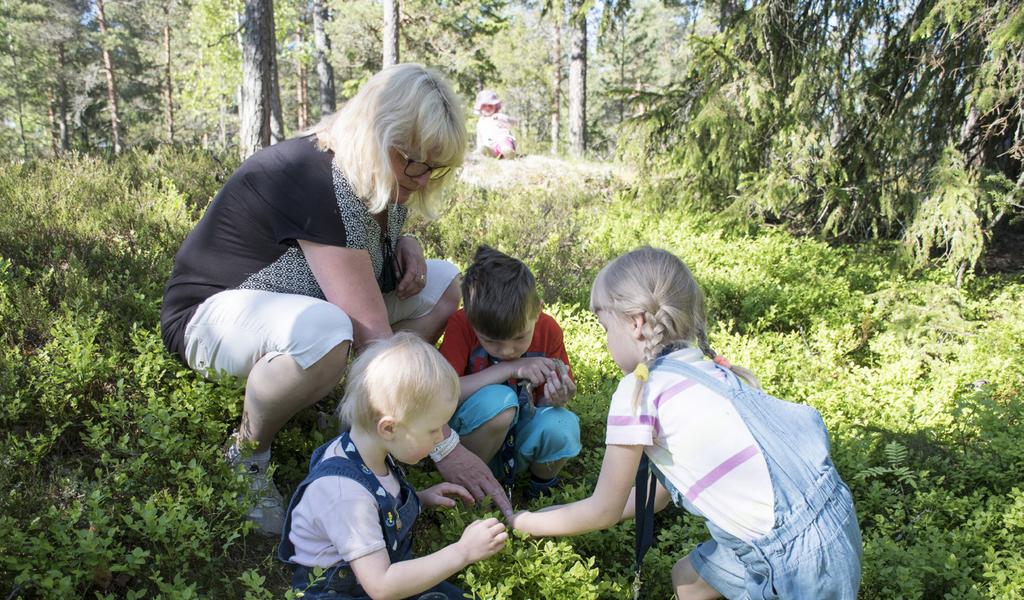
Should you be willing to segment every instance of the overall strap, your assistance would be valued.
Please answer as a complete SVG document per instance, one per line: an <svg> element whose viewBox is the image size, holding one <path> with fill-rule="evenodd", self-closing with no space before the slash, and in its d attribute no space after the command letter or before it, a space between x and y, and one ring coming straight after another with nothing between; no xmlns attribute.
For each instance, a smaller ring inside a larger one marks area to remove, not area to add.
<svg viewBox="0 0 1024 600"><path fill-rule="evenodd" d="M653 543L654 534L653 527L655 498L657 481L650 473L648 458L645 452L641 457L637 472L635 483L635 551L634 580L632 586L634 600L638 600L640 596L641 583L641 567L645 555Z"/></svg>
<svg viewBox="0 0 1024 600"><path fill-rule="evenodd" d="M680 374L725 397L732 397L734 391L738 391L746 385L730 370L717 364L713 366L725 374L725 381L715 378L701 368L678 359L666 356L655 360L651 370L662 368Z"/></svg>

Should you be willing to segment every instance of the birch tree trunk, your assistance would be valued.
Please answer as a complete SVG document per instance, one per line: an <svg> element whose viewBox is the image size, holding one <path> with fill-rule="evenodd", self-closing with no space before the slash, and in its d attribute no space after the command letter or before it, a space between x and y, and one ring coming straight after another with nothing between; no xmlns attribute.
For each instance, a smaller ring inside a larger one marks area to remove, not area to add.
<svg viewBox="0 0 1024 600"><path fill-rule="evenodd" d="M100 35L100 42L101 55L107 81L108 103L111 119L111 132L114 154L121 154L122 148L120 124L117 101L117 90L115 76L110 55L107 31L108 30L105 12L104 0L96 0L97 18Z"/></svg>
<svg viewBox="0 0 1024 600"><path fill-rule="evenodd" d="M316 54L316 69L318 77L320 100L320 119L334 112L336 107L335 88L333 74L333 68L329 60L331 52L331 42L325 31L325 23L331 18L324 0L313 0L312 12L313 16L314 43Z"/></svg>
<svg viewBox="0 0 1024 600"><path fill-rule="evenodd" d="M243 160L260 149L269 145L271 140L271 107L272 85L271 58L272 46L271 39L273 14L271 0L246 0L241 29L242 51L242 79L240 109L240 150Z"/></svg>
<svg viewBox="0 0 1024 600"><path fill-rule="evenodd" d="M387 68L398 63L400 59L399 54L400 14L398 0L382 0L383 4L384 17L383 40L383 67Z"/></svg>

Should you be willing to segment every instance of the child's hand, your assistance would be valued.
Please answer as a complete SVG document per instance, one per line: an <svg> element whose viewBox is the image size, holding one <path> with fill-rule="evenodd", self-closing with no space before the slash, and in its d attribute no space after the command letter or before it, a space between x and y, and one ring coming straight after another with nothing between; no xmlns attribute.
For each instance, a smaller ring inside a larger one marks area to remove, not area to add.
<svg viewBox="0 0 1024 600"><path fill-rule="evenodd" d="M534 385L542 385L558 371L557 363L552 359L544 357L528 357L511 361L510 365L514 367L513 376L516 379L527 380Z"/></svg>
<svg viewBox="0 0 1024 600"><path fill-rule="evenodd" d="M548 405L558 407L564 406L575 394L577 390L576 385L569 376L567 367L563 364L556 370L555 375L548 379L544 386L543 393L543 398L539 404L543 406Z"/></svg>
<svg viewBox="0 0 1024 600"><path fill-rule="evenodd" d="M504 548L508 535L503 524L496 517L483 520L477 520L467 526L457 544L460 546L468 563L474 563L492 556Z"/></svg>
<svg viewBox="0 0 1024 600"><path fill-rule="evenodd" d="M474 504L474 499L467 489L460 485L447 482L442 482L417 493L422 504L429 507L441 506L448 507L455 507L456 500L448 496L456 496L462 499L466 504Z"/></svg>
<svg viewBox="0 0 1024 600"><path fill-rule="evenodd" d="M528 521L529 518L532 513L524 510L516 512L508 521L510 527L517 531L529 534Z"/></svg>

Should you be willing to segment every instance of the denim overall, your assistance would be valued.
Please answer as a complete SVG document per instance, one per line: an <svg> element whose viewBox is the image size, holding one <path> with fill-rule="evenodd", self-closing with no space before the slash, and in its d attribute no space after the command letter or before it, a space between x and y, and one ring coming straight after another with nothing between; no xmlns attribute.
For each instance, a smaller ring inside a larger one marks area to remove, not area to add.
<svg viewBox="0 0 1024 600"><path fill-rule="evenodd" d="M693 380L728 399L751 432L766 461L775 497L775 525L767 535L749 542L736 538L710 521L705 521L713 539L700 544L690 555L691 563L701 577L727 598L761 600L781 599L838 600L855 600L860 582L861 536L849 488L840 478L830 458L827 432L820 414L811 407L782 401L745 384L732 371L716 365L727 377L723 382L689 363L663 356L653 363L652 369L665 370ZM696 515L703 515L651 462L651 469L658 480L670 493L675 504Z"/></svg>
<svg viewBox="0 0 1024 600"><path fill-rule="evenodd" d="M396 498L384 489L370 468L366 466L346 431L337 438L347 457L334 456L321 461L331 441L318 448L312 455L309 474L299 485L290 502L278 551L278 559L294 566L292 589L304 592L303 598L309 600L328 598L336 600L370 600L350 569L344 561L326 569L312 585L313 568L293 563L289 560L295 553L294 545L289 541L293 512L310 484L321 477L330 476L346 477L360 483L377 499L381 527L391 563L412 559L412 525L422 509L415 491L389 456L386 463L401 484L400 498ZM464 598L462 592L446 581L414 597L420 600L443 600Z"/></svg>

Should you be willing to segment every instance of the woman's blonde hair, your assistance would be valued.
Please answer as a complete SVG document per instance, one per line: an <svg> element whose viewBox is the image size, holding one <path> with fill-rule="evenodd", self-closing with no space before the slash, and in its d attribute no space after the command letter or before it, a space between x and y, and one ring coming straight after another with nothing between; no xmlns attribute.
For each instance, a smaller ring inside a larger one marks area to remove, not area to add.
<svg viewBox="0 0 1024 600"><path fill-rule="evenodd" d="M598 273L591 291L590 308L594 313L603 310L611 312L615 318L626 319L642 315L644 323L641 335L644 343L643 364L648 366L666 347L697 345L708 358L715 359L718 355L711 347L708 339L704 295L689 269L678 257L667 251L650 247L641 247L613 260ZM738 366L729 366L731 370L754 387L759 387L759 382L749 370ZM644 377L637 377L633 406L637 408L643 392Z"/></svg>
<svg viewBox="0 0 1024 600"><path fill-rule="evenodd" d="M436 402L450 402L453 410L458 405L459 381L456 372L436 349L416 335L408 332L399 332L390 337L370 343L352 364L347 378L345 393L338 411L343 430L355 424L368 431L374 431L381 417L389 415L402 422L421 414Z"/></svg>
<svg viewBox="0 0 1024 600"><path fill-rule="evenodd" d="M405 63L386 68L371 77L341 109L323 119L305 133L316 135L321 149L334 152L337 163L358 197L364 200L369 211L374 214L383 212L399 184L391 168L390 149L395 148L407 154L411 159L452 168L445 176L430 180L425 188L412 194L407 204L409 208L429 218L437 217L440 200L439 193L463 162L467 141L464 112L461 102L443 76L435 70L417 64Z"/></svg>

